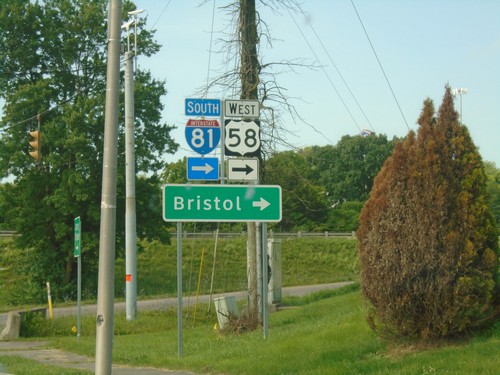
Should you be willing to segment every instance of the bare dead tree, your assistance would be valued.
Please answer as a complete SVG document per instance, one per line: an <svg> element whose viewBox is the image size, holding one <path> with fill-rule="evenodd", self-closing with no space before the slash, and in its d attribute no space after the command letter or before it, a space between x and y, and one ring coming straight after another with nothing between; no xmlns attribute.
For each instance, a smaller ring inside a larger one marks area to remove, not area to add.
<svg viewBox="0 0 500 375"><path fill-rule="evenodd" d="M252 99L260 101L262 110L260 114L261 134L261 151L265 156L276 150L278 145L284 145L288 148L292 148L285 138L289 134L281 120L283 112L287 112L294 121L304 121L301 117L292 103L292 98L287 94L287 90L278 81L279 74L304 68L313 69L314 65L307 65L304 59L299 59L291 61L263 62L260 57L261 40L265 40L266 44L272 47L273 40L270 34L270 28L261 18L256 8L256 0L240 0L218 8L228 16L229 27L222 33L223 37L218 42L219 46L219 52L225 54L225 63L214 80L208 81L207 85L197 93L203 97L207 97L209 91L216 91L223 97L234 97L239 96L240 99ZM258 274L257 249L264 249L261 242L262 237L258 235L257 224L250 221L247 225L248 242L247 247L248 314L250 322L260 321L259 303L264 304L258 289ZM273 1L259 1L260 6L267 7L277 14L281 10L301 12L300 4L295 0L275 0Z"/></svg>
<svg viewBox="0 0 500 375"><path fill-rule="evenodd" d="M260 11L253 6L253 12L246 12L247 20L243 21L241 11L245 6L245 0L241 0L217 7L226 17L224 27L220 32L221 37L216 41L216 47L214 53L220 57L224 64L214 71L214 76L202 87L198 89L196 94L205 98L209 92L214 93L222 97L237 97L249 99L258 99L261 104L261 136L263 159L280 148L295 149L294 145L287 140L294 135L287 128L283 120L285 115L295 123L302 123L310 126L296 109L294 102L302 101L299 97L291 96L286 87L280 83L280 76L291 72L298 74L305 69L312 70L320 69L317 64L308 62L305 58L296 58L291 60L265 61L261 56L262 47L272 48L276 40L272 38L269 24L262 19ZM269 1L257 0L257 5L263 9L267 8L275 14L283 15L289 11L298 14L303 14L299 0L273 0ZM251 36L244 23L255 24L255 51L244 51L244 36ZM252 71L251 67L257 67L257 71ZM202 4L210 2L206 0Z"/></svg>

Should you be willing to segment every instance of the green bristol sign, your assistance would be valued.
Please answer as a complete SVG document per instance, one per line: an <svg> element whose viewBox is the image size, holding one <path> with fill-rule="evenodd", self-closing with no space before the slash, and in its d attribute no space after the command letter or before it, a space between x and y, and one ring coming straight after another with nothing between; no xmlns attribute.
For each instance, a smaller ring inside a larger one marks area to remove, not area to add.
<svg viewBox="0 0 500 375"><path fill-rule="evenodd" d="M281 187L270 185L216 185L168 184L163 186L163 219L167 221L232 222L247 221L264 222L281 222Z"/></svg>

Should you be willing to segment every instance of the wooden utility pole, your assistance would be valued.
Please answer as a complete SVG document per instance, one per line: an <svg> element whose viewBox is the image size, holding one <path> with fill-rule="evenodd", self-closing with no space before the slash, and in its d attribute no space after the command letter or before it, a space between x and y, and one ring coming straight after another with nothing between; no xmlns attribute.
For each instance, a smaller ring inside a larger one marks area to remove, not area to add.
<svg viewBox="0 0 500 375"><path fill-rule="evenodd" d="M257 52L258 35L257 34L255 0L240 0L239 27L239 32L241 44L241 67L240 71L241 87L240 99L258 99L259 67ZM256 223L252 222L247 222L247 229L248 236L247 251L248 296L250 318L258 322L260 318L259 309L259 295L257 285L257 243L260 239L256 237Z"/></svg>

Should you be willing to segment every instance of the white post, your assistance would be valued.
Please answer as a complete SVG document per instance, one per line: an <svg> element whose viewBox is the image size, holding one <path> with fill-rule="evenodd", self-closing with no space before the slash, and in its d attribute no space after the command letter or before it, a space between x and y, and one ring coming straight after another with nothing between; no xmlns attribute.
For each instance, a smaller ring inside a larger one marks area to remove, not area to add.
<svg viewBox="0 0 500 375"><path fill-rule="evenodd" d="M135 116L134 111L134 85L133 54L129 51L125 53L125 131L126 197L125 227L126 247L126 252L125 256L126 262L126 319L131 320L135 319L137 315L137 292L136 257L136 222L135 165L135 146L134 123Z"/></svg>

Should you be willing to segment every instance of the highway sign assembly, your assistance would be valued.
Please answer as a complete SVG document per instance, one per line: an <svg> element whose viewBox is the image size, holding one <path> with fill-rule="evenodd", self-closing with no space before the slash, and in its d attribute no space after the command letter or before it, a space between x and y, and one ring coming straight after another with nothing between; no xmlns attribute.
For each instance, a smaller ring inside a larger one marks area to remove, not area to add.
<svg viewBox="0 0 500 375"><path fill-rule="evenodd" d="M216 157L209 157L205 158L201 157L187 157L187 180L219 180L219 159Z"/></svg>
<svg viewBox="0 0 500 375"><path fill-rule="evenodd" d="M224 102L224 116L228 118L232 117L241 118L260 118L260 104L258 100L232 100L226 99Z"/></svg>
<svg viewBox="0 0 500 375"><path fill-rule="evenodd" d="M185 132L186 141L192 150L202 155L208 154L216 148L220 142L221 132L218 121L217 120L193 119L189 119L186 125Z"/></svg>
<svg viewBox="0 0 500 375"><path fill-rule="evenodd" d="M259 181L259 159L250 159L234 158L230 158L232 159L227 159L228 171L227 175L229 180L236 181Z"/></svg>
<svg viewBox="0 0 500 375"><path fill-rule="evenodd" d="M256 157L260 157L261 140L260 137L260 121L258 120L247 121L235 120L226 120L225 125L224 154L227 156L237 156Z"/></svg>
<svg viewBox="0 0 500 375"><path fill-rule="evenodd" d="M281 187L273 185L218 185L168 184L163 186L163 217L164 221L191 222L245 222L249 221L262 222L277 222L281 221L282 210L281 205Z"/></svg>
<svg viewBox="0 0 500 375"><path fill-rule="evenodd" d="M222 107L220 99L213 99L191 98L185 98L185 115L193 117L221 117L221 109Z"/></svg>

